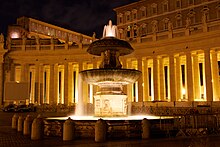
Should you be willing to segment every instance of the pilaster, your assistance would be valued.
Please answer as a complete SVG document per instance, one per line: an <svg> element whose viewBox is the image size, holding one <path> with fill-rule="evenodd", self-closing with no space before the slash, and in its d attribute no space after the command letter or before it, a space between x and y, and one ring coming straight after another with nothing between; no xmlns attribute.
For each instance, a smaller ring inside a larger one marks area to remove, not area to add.
<svg viewBox="0 0 220 147"><path fill-rule="evenodd" d="M158 61L157 56L154 56L153 59L153 87L154 101L160 100L159 99L159 98L158 91L159 93L158 86Z"/></svg>
<svg viewBox="0 0 220 147"><path fill-rule="evenodd" d="M209 49L205 49L204 52L204 57L205 61L204 59L205 65L205 85L206 83L205 87L206 95L206 100L210 102L213 101L213 92L212 81L211 66L210 55L210 51Z"/></svg>
<svg viewBox="0 0 220 147"><path fill-rule="evenodd" d="M188 101L194 101L194 97L193 82L193 72L192 67L193 69L192 64L192 59L191 52L188 51L186 54L186 70L187 68L186 72L187 82L186 81L187 87L187 91Z"/></svg>
<svg viewBox="0 0 220 147"><path fill-rule="evenodd" d="M174 55L170 55L169 58L169 74L170 78L169 76L170 86L170 101L173 102L177 100L176 95L176 83L175 79L176 81L175 68Z"/></svg>

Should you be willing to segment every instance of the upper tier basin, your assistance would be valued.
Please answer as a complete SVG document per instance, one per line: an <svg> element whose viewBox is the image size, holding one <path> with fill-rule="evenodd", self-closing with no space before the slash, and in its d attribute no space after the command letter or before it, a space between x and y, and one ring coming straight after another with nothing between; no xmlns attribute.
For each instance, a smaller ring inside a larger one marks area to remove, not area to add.
<svg viewBox="0 0 220 147"><path fill-rule="evenodd" d="M82 79L90 84L98 85L103 84L110 84L108 83L120 84L124 85L134 83L140 77L141 73L140 71L133 69L93 69L89 70L85 70L80 72L81 76L82 74Z"/></svg>

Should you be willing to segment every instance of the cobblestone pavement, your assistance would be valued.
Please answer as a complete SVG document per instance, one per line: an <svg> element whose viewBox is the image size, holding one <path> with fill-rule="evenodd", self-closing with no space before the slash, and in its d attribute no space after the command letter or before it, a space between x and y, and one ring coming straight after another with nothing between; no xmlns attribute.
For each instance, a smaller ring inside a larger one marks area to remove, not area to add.
<svg viewBox="0 0 220 147"><path fill-rule="evenodd" d="M109 140L103 143L97 143L92 139L80 139L69 141L63 141L61 137L47 137L41 140L35 141L31 140L29 136L25 136L18 132L12 129L11 130L11 126L0 126L0 147L138 147L191 147L216 147L220 146L220 136L189 138L172 138L160 139L138 140L122 140L124 139L116 140Z"/></svg>

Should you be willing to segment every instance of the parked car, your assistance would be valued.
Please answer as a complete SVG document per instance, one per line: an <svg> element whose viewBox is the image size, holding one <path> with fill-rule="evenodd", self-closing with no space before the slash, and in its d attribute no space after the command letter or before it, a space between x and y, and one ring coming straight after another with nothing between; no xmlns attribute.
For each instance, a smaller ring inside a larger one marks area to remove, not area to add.
<svg viewBox="0 0 220 147"><path fill-rule="evenodd" d="M18 105L15 111L18 112L28 112L32 111L31 107L30 107L27 105L21 104L23 105Z"/></svg>
<svg viewBox="0 0 220 147"><path fill-rule="evenodd" d="M16 111L17 107L18 106L14 104L10 104L8 105L2 108L4 109L1 109L5 112L12 112Z"/></svg>

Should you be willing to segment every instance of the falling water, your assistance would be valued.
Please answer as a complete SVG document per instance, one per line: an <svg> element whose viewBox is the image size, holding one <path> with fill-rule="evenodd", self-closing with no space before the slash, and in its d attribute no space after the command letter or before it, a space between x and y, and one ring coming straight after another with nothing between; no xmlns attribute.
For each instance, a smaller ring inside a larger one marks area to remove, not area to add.
<svg viewBox="0 0 220 147"><path fill-rule="evenodd" d="M83 82L81 74L79 74L78 85L78 103L77 103L75 111L75 115L80 116L84 116L85 114L84 115L84 110L83 95Z"/></svg>

